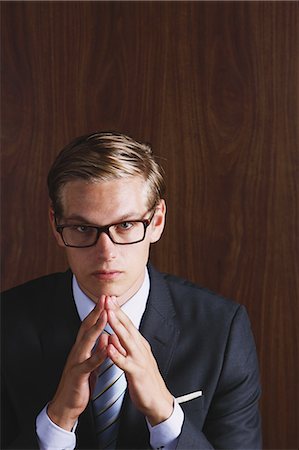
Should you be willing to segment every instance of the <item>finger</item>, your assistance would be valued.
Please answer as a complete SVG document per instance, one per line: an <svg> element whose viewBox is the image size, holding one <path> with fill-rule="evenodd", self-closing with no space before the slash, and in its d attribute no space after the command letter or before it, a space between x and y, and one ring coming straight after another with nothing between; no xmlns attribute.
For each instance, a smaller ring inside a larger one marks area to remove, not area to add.
<svg viewBox="0 0 299 450"><path fill-rule="evenodd" d="M101 347L101 346L96 349L96 351L92 353L92 355L81 364L81 371L84 373L89 373L93 371L102 364L107 357L107 347Z"/></svg>
<svg viewBox="0 0 299 450"><path fill-rule="evenodd" d="M94 308L82 322L78 335L79 340L82 335L83 334L93 326L96 324L101 314L104 309L105 301L105 295L101 295L101 296L98 302L95 306Z"/></svg>
<svg viewBox="0 0 299 450"><path fill-rule="evenodd" d="M105 333L103 333L99 336L98 340L97 345L95 349L95 351L99 351L106 350L108 343L109 335Z"/></svg>
<svg viewBox="0 0 299 450"><path fill-rule="evenodd" d="M108 313L108 322L113 330L119 341L122 347L126 350L127 354L135 354L137 350L143 347L141 340L141 336L138 330L134 326L131 322L127 322L126 321L127 325L125 325L120 321L119 316L119 311L115 311L109 310Z"/></svg>
<svg viewBox="0 0 299 450"><path fill-rule="evenodd" d="M108 319L109 317L109 311L113 312L121 325L126 329L127 329L136 339L139 333L138 331L132 322L126 314L122 311L117 302L116 297L107 297L105 304L105 308L108 314ZM116 321L115 324L116 326Z"/></svg>
<svg viewBox="0 0 299 450"><path fill-rule="evenodd" d="M103 310L95 324L86 332L83 338L83 340L90 342L94 342L98 339L100 335L104 335L107 333L103 333L103 332L108 320L107 313L105 310Z"/></svg>
<svg viewBox="0 0 299 450"><path fill-rule="evenodd" d="M128 355L125 349L120 343L119 339L118 339L117 335L113 334L114 335L109 336L109 344L112 344L118 351L120 353L124 356Z"/></svg>
<svg viewBox="0 0 299 450"><path fill-rule="evenodd" d="M127 369L127 361L125 356L120 352L118 350L114 345L109 343L108 347L107 348L107 355L113 362L115 364L121 369L124 371L128 370Z"/></svg>
<svg viewBox="0 0 299 450"><path fill-rule="evenodd" d="M83 366L85 371L89 372L95 370L107 357L108 335L104 333L102 333L99 337L95 347L93 349L92 353L90 357L86 359Z"/></svg>
<svg viewBox="0 0 299 450"><path fill-rule="evenodd" d="M100 315L96 323L89 329L84 333L82 332L80 336L79 335L76 342L77 354L81 356L79 356L79 360L83 360L89 358L95 345L96 345L97 340L101 335L107 322L107 313L104 309Z"/></svg>
<svg viewBox="0 0 299 450"><path fill-rule="evenodd" d="M111 327L115 333L117 335L122 346L128 353L133 354L137 348L142 352L146 349L146 352L151 354L151 350L149 344L139 331L134 325L127 315L123 312L119 306L115 296L107 296L105 304L105 308L107 312L108 316L108 321Z"/></svg>

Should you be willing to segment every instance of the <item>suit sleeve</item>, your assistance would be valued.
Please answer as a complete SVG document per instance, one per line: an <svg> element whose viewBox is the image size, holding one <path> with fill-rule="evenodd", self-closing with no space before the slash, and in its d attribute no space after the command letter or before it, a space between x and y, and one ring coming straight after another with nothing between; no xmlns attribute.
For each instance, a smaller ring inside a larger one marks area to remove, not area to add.
<svg viewBox="0 0 299 450"><path fill-rule="evenodd" d="M186 412L181 434L178 441L177 449L228 449L257 450L262 448L260 418L258 404L260 393L259 371L254 340L252 334L248 317L245 308L240 306L237 311L232 321L225 349L222 368L217 386L210 404L202 431L196 425L193 414Z"/></svg>

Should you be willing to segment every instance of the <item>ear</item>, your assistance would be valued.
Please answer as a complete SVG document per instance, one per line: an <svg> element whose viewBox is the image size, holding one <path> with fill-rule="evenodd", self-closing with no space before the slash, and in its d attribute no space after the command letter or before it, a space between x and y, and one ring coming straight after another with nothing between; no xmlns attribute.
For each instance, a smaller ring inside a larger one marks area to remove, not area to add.
<svg viewBox="0 0 299 450"><path fill-rule="evenodd" d="M52 231L57 243L60 247L65 247L64 243L63 243L61 235L57 232L56 227L55 218L55 214L52 205L49 205L49 212L48 210L49 219Z"/></svg>
<svg viewBox="0 0 299 450"><path fill-rule="evenodd" d="M164 229L165 224L166 208L166 204L164 199L161 199L159 203L156 208L155 214L152 221L152 226L151 237L150 242L153 243L157 242L160 238Z"/></svg>

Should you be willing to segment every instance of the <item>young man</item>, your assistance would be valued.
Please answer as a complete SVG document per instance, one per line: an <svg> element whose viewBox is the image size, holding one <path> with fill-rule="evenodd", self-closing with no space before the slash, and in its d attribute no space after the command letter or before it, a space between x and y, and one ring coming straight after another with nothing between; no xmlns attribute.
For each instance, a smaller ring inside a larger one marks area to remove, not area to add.
<svg viewBox="0 0 299 450"><path fill-rule="evenodd" d="M143 449L148 448L187 449L229 448L234 449L260 449L261 443L258 404L260 389L255 347L247 315L243 307L178 278L157 272L148 262L150 244L159 240L164 228L165 218L164 184L161 170L148 146L118 133L95 133L73 140L58 156L49 173L48 184L51 202L49 214L53 232L58 244L66 251L70 270L38 279L6 292L2 299L3 333L3 405L2 448L82 449L105 448Z"/></svg>

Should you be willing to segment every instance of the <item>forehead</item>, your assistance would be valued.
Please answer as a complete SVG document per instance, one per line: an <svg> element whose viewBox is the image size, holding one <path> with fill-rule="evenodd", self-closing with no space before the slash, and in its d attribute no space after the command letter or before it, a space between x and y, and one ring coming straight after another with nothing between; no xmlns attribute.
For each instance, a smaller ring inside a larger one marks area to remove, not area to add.
<svg viewBox="0 0 299 450"><path fill-rule="evenodd" d="M77 180L68 182L61 190L61 200L63 211L63 216L66 218L74 216L79 216L85 218L91 222L98 223L106 223L108 221L112 222L126 215L143 214L148 207L148 187L146 182L142 177L135 176L106 181L87 182L83 180Z"/></svg>

